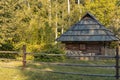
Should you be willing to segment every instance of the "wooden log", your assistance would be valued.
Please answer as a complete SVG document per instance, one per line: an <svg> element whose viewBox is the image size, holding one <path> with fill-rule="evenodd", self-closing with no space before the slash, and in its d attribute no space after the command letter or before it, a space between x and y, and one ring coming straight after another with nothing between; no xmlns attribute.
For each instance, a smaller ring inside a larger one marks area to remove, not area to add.
<svg viewBox="0 0 120 80"><path fill-rule="evenodd" d="M26 66L26 45L23 45L23 62L22 60L23 64L23 68L22 68L23 70Z"/></svg>
<svg viewBox="0 0 120 80"><path fill-rule="evenodd" d="M119 46L117 46L116 51L116 77L115 75L116 79L117 80L119 80Z"/></svg>
<svg viewBox="0 0 120 80"><path fill-rule="evenodd" d="M7 53L16 54L21 52L13 51L0 51L0 53Z"/></svg>

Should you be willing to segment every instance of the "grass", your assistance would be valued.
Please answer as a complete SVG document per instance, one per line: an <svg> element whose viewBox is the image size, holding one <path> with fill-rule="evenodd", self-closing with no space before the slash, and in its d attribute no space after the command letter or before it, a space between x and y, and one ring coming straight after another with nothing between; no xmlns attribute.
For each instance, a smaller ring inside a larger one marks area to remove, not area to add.
<svg viewBox="0 0 120 80"><path fill-rule="evenodd" d="M60 74L56 73L46 72L44 71L53 71L70 72L77 72L81 73L98 74L115 74L115 70L110 68L96 68L84 67L86 68L82 67L78 67L70 66L71 67L66 66L62 66L50 64L41 62L37 62L31 61L27 63L27 67L23 70L21 69L22 63L23 62L17 61L0 61L0 80L114 80L116 79L109 77L111 78L107 77L90 77L77 75L65 74ZM108 60L92 61L87 61L71 60L67 60L62 63L74 63L78 64L82 63L95 65L98 64L105 65L109 65L114 64L114 61L113 60L109 60L108 62Z"/></svg>

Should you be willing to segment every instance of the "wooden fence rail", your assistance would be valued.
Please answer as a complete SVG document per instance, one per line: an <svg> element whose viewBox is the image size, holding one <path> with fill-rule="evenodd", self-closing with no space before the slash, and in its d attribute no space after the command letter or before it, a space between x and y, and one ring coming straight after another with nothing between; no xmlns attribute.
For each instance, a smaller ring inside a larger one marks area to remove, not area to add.
<svg viewBox="0 0 120 80"><path fill-rule="evenodd" d="M0 51L0 53L7 53L5 54L9 53L14 54L19 53L21 52L13 51Z"/></svg>
<svg viewBox="0 0 120 80"><path fill-rule="evenodd" d="M120 69L119 62L119 57L120 59L119 53L119 49L117 46L116 51L116 55L115 56L111 56L97 55L93 55L91 56L87 55L83 56L85 55L81 56L83 55L73 56L67 56L64 54L40 54L43 55L55 56L59 56L74 57L96 57L107 58L111 58L115 59L116 63L115 61L115 65L96 65L82 64L70 64L66 63L58 64L60 63L54 65L66 66L70 66L85 67L94 67L99 68L97 67L105 68L107 67L111 68L115 68L115 72L116 74L115 75L107 74L86 74L71 72L66 72L52 71L46 71L49 72L63 74L71 74L85 76L91 76L106 77L114 77L117 79L115 80L119 80L120 77L119 72L119 67ZM23 71L26 66L26 58L27 54L37 54L35 53L30 53L26 52L26 45L23 45L23 49L22 47L23 51L23 61L22 59L23 65L23 69L22 67ZM21 52L13 51L0 51L0 53L12 53L10 54L14 53L12 54L19 53Z"/></svg>
<svg viewBox="0 0 120 80"><path fill-rule="evenodd" d="M116 77L115 75L116 79L117 80L119 79L119 47L117 47L116 50L116 55L115 60L116 58L116 64L115 62L116 66L115 69L116 67Z"/></svg>
<svg viewBox="0 0 120 80"><path fill-rule="evenodd" d="M77 64L65 63L48 63L46 64L52 65L65 66L69 66L82 67L94 67L98 68L96 67L100 68L98 67L103 68L107 68L105 67L111 68L115 68L117 66L113 65L97 65L85 64ZM120 68L120 67L119 66L119 68Z"/></svg>
<svg viewBox="0 0 120 80"><path fill-rule="evenodd" d="M117 47L116 50L116 55L114 56L107 56L101 55L87 56L80 56L82 55L74 56L67 56L64 54L40 54L43 55L56 56L60 56L73 57L96 57L109 58L114 58L116 62L115 61L115 65L92 65L78 64L59 64L57 65L68 66L74 66L87 67L102 67L100 68L105 67L110 67L115 68L116 75L115 73L115 75L105 74L85 74L81 73L67 72L60 72L56 71L58 72L54 71L48 71L50 72L62 74L72 74L84 76L92 76L105 77L114 77L117 79L115 80L119 80L120 75L119 74L119 67L120 69L119 62L119 57L120 59L119 52L119 47ZM33 53L27 53L26 51L26 46L22 46L24 47L23 50L24 55L23 60L23 70L24 68L26 63L26 59L25 61L26 57L25 59L26 55L27 54L35 54Z"/></svg>
<svg viewBox="0 0 120 80"><path fill-rule="evenodd" d="M117 77L115 75L107 74L87 74L74 72L62 72L58 71L60 72L56 71L46 71L49 72L62 74L70 74L74 75L87 76L91 76L96 77L94 76L99 77ZM118 77L120 77L119 75Z"/></svg>

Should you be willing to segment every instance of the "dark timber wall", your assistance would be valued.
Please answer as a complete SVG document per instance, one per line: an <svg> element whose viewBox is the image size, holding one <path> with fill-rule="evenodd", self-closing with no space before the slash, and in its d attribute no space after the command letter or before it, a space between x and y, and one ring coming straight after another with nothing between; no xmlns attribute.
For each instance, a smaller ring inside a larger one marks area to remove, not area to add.
<svg viewBox="0 0 120 80"><path fill-rule="evenodd" d="M93 43L89 42L76 42L78 43L74 42L66 42L65 45L66 50L76 51L80 51L84 54L89 53L94 53L99 55L100 54L104 54L105 50L104 49L104 44L101 42L102 43L98 42L91 42Z"/></svg>

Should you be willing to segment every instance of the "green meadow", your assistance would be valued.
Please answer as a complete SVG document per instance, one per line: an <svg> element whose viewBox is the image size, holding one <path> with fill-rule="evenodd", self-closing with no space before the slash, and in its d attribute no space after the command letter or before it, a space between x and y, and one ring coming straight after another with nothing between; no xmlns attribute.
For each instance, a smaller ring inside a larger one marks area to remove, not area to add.
<svg viewBox="0 0 120 80"><path fill-rule="evenodd" d="M18 61L0 61L0 80L115 80L115 78L109 77L96 77L84 76L72 74L65 74L53 73L56 72L68 72L81 73L85 74L83 73L92 74L110 74L115 75L115 69L113 68L103 68L87 67L71 66L65 66L57 65L55 64L64 63L78 64L82 64L85 63L83 64L98 65L113 65L114 63L114 61L112 60L107 61L109 60L90 61L86 61L72 60L67 60L63 62L56 62L52 63L46 62L40 62L28 61L27 64L26 68L23 71L22 68L22 62Z"/></svg>

